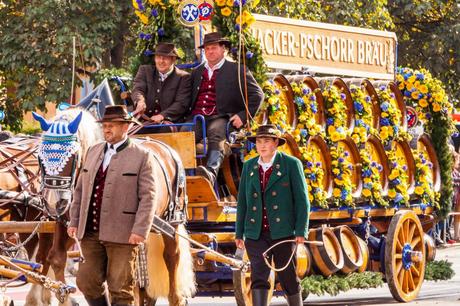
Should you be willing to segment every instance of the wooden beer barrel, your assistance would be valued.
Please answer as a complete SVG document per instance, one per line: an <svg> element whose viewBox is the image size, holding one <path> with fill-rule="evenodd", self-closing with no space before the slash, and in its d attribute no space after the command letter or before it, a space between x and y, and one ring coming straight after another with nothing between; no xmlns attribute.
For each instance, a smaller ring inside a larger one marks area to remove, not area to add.
<svg viewBox="0 0 460 306"><path fill-rule="evenodd" d="M297 244L296 255L296 275L301 279L310 274L311 270L311 265L312 261L311 254L309 250L305 245L306 244L299 244L298 246Z"/></svg>
<svg viewBox="0 0 460 306"><path fill-rule="evenodd" d="M344 152L348 152L347 160L353 165L351 170L353 187L352 194L353 197L357 198L361 196L362 188L361 162L361 158L358 149L356 145L350 137L347 138L338 142L337 145L339 148L343 148Z"/></svg>
<svg viewBox="0 0 460 306"><path fill-rule="evenodd" d="M426 253L426 261L432 261L435 259L436 255L436 247L434 239L429 235L426 232L424 235L424 241Z"/></svg>
<svg viewBox="0 0 460 306"><path fill-rule="evenodd" d="M312 254L314 266L321 274L327 277L335 273L343 268L344 263L344 259L340 244L337 238L334 233L330 228L326 227L319 227L321 228L310 229L308 239L312 241L318 241L323 242L323 246L319 246L312 244L308 245Z"/></svg>
<svg viewBox="0 0 460 306"><path fill-rule="evenodd" d="M378 130L380 126L381 111L379 105L379 101L377 93L374 87L371 82L367 79L359 78L353 78L351 79L344 79L344 81L347 85L351 91L350 85L354 85L360 87L364 91L366 95L370 97L372 105L372 114L373 122L372 127Z"/></svg>
<svg viewBox="0 0 460 306"><path fill-rule="evenodd" d="M341 247L344 259L344 266L340 271L345 274L348 274L357 270L361 266L363 262L363 258L360 245L356 235L354 233L348 226L344 225L333 228L333 230L336 237L337 237Z"/></svg>
<svg viewBox="0 0 460 306"><path fill-rule="evenodd" d="M357 272L361 273L367 270L370 260L370 256L369 249L365 241L358 236L356 236L358 240L363 260L361 265L357 270Z"/></svg>
<svg viewBox="0 0 460 306"><path fill-rule="evenodd" d="M318 84L314 78L310 76L287 76L287 79L291 82L302 83L306 85L314 94L316 99L317 107L317 111L315 115L315 123L320 126L324 129L326 125L326 117L323 97L321 93L321 90Z"/></svg>
<svg viewBox="0 0 460 306"><path fill-rule="evenodd" d="M401 165L405 165L407 169L406 169L408 177L408 185L407 192L410 196L414 191L415 185L415 170L416 172L415 163L409 144L405 141L396 141L393 146L392 150L394 150L398 159L398 161Z"/></svg>
<svg viewBox="0 0 460 306"><path fill-rule="evenodd" d="M403 131L407 131L408 126L407 123L407 112L406 107L403 96L396 83L392 82L380 81L378 82L373 82L372 84L374 88L378 88L383 86L390 89L390 90L394 96L394 98L397 104L397 106L401 113L400 123L399 124L399 128ZM384 101L378 101L381 103Z"/></svg>
<svg viewBox="0 0 460 306"><path fill-rule="evenodd" d="M332 197L333 183L333 178L331 170L331 157L328 145L322 137L318 136L314 136L309 138L306 150L309 154L313 156L312 162L318 163L322 164L319 166L322 168L324 175L321 183L323 189L326 193L328 198ZM307 177L307 185L311 183ZM302 156L300 160L304 160ZM306 166L304 162L304 167Z"/></svg>
<svg viewBox="0 0 460 306"><path fill-rule="evenodd" d="M422 134L424 135L420 136L417 142L417 147L422 153L427 160L432 164L431 171L431 175L433 187L433 191L439 192L441 188L441 183L440 168L436 153L434 149L430 137L426 134Z"/></svg>
<svg viewBox="0 0 460 306"><path fill-rule="evenodd" d="M286 125L290 127L291 129L295 128L297 124L297 120L296 111L293 99L294 96L289 81L281 74L277 74L273 80L277 89L280 90L280 104L286 106ZM278 113L282 110L277 110Z"/></svg>
<svg viewBox="0 0 460 306"><path fill-rule="evenodd" d="M349 131L353 131L355 122L354 121L354 104L348 87L345 83L341 78L329 77L324 78L318 78L318 84L323 91L329 85L334 86L339 89L339 91L345 95L345 102L347 110L346 113L347 121L344 127L348 129ZM325 100L323 96L325 107L326 118L327 116L327 108Z"/></svg>
<svg viewBox="0 0 460 306"><path fill-rule="evenodd" d="M388 181L389 172L388 159L383 146L380 140L375 136L371 135L365 144L365 151L370 154L371 162L375 162L382 166L382 170L380 173L380 183L382 188L381 193L382 197L383 196L387 195L388 191L389 179Z"/></svg>
<svg viewBox="0 0 460 306"><path fill-rule="evenodd" d="M289 155L294 156L300 159L301 158L301 154L299 148L299 146L295 140L292 135L286 133L282 136L284 137L286 141L279 149L281 151Z"/></svg>

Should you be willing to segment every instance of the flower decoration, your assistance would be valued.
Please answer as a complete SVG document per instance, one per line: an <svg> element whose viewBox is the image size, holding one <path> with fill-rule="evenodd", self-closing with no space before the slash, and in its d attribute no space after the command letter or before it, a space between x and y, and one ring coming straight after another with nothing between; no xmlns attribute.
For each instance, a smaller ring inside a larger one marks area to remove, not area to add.
<svg viewBox="0 0 460 306"><path fill-rule="evenodd" d="M384 146L388 149L394 140L405 139L403 136L408 136L401 131L401 126L400 126L402 115L397 103L395 96L387 86L380 86L376 91L380 101L381 118L380 123L380 128L379 135L381 139Z"/></svg>
<svg viewBox="0 0 460 306"><path fill-rule="evenodd" d="M317 147L313 146L300 146L299 149L301 153L301 160L304 166L304 173L306 180L308 188L309 194L309 198L311 202L312 206L318 206L316 207L326 208L328 207L327 200L327 194L323 187L323 183L325 173L323 168L324 166L321 160L321 151Z"/></svg>
<svg viewBox="0 0 460 306"><path fill-rule="evenodd" d="M435 201L435 193L433 189L433 182L434 182L432 170L433 165L430 161L428 155L426 151L420 150L413 150L413 154L415 161L416 166L415 179L415 194L424 204L429 205L436 205L438 201Z"/></svg>
<svg viewBox="0 0 460 306"><path fill-rule="evenodd" d="M329 142L335 143L346 138L348 136L347 115L347 107L345 102L346 96L340 89L335 86L331 85L327 85L325 89L322 92L325 104L326 110L327 119L326 124L326 132Z"/></svg>
<svg viewBox="0 0 460 306"><path fill-rule="evenodd" d="M316 122L316 115L318 111L318 104L316 98L315 92L310 89L306 84L293 82L291 86L294 96L294 103L296 108L297 120L298 120L296 128L293 132L293 136L297 143L304 143L309 136L322 135L324 136L324 132L322 127Z"/></svg>
<svg viewBox="0 0 460 306"><path fill-rule="evenodd" d="M349 152L345 150L342 146L331 146L332 167L332 171L334 179L333 197L334 199L333 201L336 206L354 206L352 195L353 189L355 187L353 183L352 174L353 166L350 160Z"/></svg>
<svg viewBox="0 0 460 306"><path fill-rule="evenodd" d="M391 150L386 152L388 157L390 167L389 184L388 197L391 204L396 205L404 205L409 206L409 201L410 197L407 191L409 187L409 178L407 174L407 166L404 157L398 155L396 150Z"/></svg>
<svg viewBox="0 0 460 306"><path fill-rule="evenodd" d="M381 174L383 170L383 166L379 162L372 159L371 148L367 146L360 150L361 164L361 173L363 180L362 198L372 205L388 206L388 202L383 199L382 195Z"/></svg>
<svg viewBox="0 0 460 306"><path fill-rule="evenodd" d="M435 113L441 113L448 114L452 113L453 105L448 100L448 98L440 80L433 78L430 72L424 69L417 70L413 70L409 68L404 68L398 67L396 76L398 87L401 91L404 97L405 102L416 109L420 120L425 123L430 120Z"/></svg>
<svg viewBox="0 0 460 306"><path fill-rule="evenodd" d="M263 83L263 88L265 99L263 104L259 111L260 113L266 112L268 116L268 123L275 124L283 133L292 130L288 122L288 101L286 101L285 96L281 94L283 90L287 90L286 88L282 88L272 80L269 80Z"/></svg>
<svg viewBox="0 0 460 306"><path fill-rule="evenodd" d="M355 85L351 85L350 88L351 96L354 104L355 116L355 125L352 134L352 138L357 145L363 144L368 138L371 134L375 135L377 133L373 127L373 122L372 101L370 96L366 94L362 87L359 87Z"/></svg>

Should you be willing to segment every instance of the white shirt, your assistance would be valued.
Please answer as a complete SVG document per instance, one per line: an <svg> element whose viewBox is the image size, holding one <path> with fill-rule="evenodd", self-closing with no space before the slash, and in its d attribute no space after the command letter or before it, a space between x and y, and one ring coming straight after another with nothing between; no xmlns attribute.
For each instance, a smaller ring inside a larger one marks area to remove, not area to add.
<svg viewBox="0 0 460 306"><path fill-rule="evenodd" d="M210 78L211 80L214 71L221 68L225 62L225 56L222 60L211 68L208 63L207 61L205 64L205 68L207 69L208 73L209 80Z"/></svg>
<svg viewBox="0 0 460 306"><path fill-rule="evenodd" d="M274 162L276 155L277 155L276 152L275 153L271 159L268 163L264 163L259 156L258 161L258 163L262 168L264 172L272 166Z"/></svg>
<svg viewBox="0 0 460 306"><path fill-rule="evenodd" d="M107 171L106 170L111 160L112 156L116 154L117 152L117 148L121 146L127 139L127 137L126 137L122 140L112 145L106 142L107 148L105 152L103 163L103 171Z"/></svg>
<svg viewBox="0 0 460 306"><path fill-rule="evenodd" d="M168 71L165 73L164 74L158 71L160 78L160 79L163 83L165 79L173 72L174 68L174 66L172 66L172 68Z"/></svg>

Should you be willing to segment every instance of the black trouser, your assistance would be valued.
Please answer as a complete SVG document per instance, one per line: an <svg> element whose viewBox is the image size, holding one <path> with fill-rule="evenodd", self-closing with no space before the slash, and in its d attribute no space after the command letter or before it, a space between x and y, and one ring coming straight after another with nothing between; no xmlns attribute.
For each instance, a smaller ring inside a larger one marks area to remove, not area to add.
<svg viewBox="0 0 460 306"><path fill-rule="evenodd" d="M268 280L271 269L266 265L262 254L271 246L280 241L294 239L294 237L285 238L277 240L272 240L270 236L270 232L262 232L258 240L246 239L245 241L245 245L251 266L251 289L271 289ZM288 296L294 295L300 292L299 283L300 283L295 271L295 255L293 259L285 270L277 272L278 278L283 289ZM269 262L273 260L275 268L280 268L285 266L289 259L295 246L295 242L290 243L284 243L272 249L268 255L270 256Z"/></svg>

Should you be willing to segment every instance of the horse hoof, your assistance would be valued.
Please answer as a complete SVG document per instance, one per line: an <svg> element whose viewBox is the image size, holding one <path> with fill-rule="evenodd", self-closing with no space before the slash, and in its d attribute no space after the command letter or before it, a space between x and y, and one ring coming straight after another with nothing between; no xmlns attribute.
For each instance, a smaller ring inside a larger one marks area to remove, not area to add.
<svg viewBox="0 0 460 306"><path fill-rule="evenodd" d="M70 298L71 305L74 306L79 306L79 304L74 298Z"/></svg>

